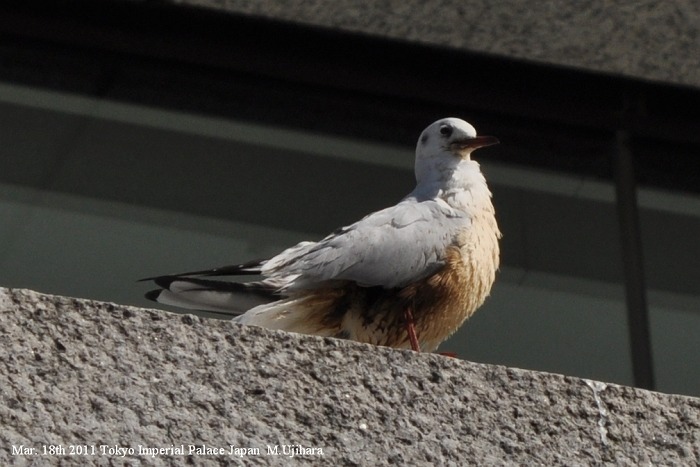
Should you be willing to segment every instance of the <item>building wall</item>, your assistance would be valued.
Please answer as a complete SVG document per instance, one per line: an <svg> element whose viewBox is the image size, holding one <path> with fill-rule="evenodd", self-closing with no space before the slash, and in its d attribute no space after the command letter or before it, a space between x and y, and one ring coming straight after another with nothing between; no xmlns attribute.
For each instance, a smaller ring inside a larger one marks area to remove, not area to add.
<svg viewBox="0 0 700 467"><path fill-rule="evenodd" d="M561 0L550 2L459 0L365 2L348 1L261 1L173 0L177 4L193 5L224 11L253 15L311 25L492 55L611 74L618 74L645 80L700 87L700 5L692 0L665 2L654 0L632 0L584 3L574 0Z"/></svg>

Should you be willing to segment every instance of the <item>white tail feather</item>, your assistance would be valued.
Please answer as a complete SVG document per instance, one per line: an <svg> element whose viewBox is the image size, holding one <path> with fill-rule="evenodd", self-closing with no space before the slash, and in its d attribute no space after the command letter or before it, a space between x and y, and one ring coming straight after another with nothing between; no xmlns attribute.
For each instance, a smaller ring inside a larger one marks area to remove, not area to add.
<svg viewBox="0 0 700 467"><path fill-rule="evenodd" d="M200 286L184 281L175 281L170 284L169 290L163 290L156 299L158 303L195 310L221 312L233 315L239 315L251 309L268 302L263 298L243 291L239 292L210 290L204 289Z"/></svg>
<svg viewBox="0 0 700 467"><path fill-rule="evenodd" d="M324 326L320 321L326 314L327 303L311 300L307 297L289 298L258 306L237 317L233 321L243 324L306 334L331 337L337 334L339 330L328 326Z"/></svg>

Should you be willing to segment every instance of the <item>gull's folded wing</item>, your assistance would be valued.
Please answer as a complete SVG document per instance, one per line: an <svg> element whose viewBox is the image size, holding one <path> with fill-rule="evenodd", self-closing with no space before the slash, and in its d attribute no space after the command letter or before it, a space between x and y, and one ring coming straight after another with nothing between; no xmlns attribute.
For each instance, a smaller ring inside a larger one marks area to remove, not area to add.
<svg viewBox="0 0 700 467"><path fill-rule="evenodd" d="M353 281L363 286L402 287L436 272L444 263L444 255L447 247L454 243L460 230L469 227L471 221L465 214L451 208L440 200L417 201L408 199L396 205L371 214L354 224L340 229L317 243L309 243L286 250L263 264L260 270L264 276L278 278L287 285L282 289L286 291L318 287L331 281Z"/></svg>

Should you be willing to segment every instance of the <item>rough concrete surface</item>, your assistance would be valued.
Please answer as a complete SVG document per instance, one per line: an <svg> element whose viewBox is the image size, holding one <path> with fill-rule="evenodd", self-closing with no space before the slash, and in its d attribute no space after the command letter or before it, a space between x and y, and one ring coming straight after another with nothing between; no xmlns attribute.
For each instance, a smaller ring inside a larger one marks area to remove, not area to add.
<svg viewBox="0 0 700 467"><path fill-rule="evenodd" d="M235 325L231 323L92 301L46 295L26 290L0 288L0 384L2 400L0 407L0 465L82 465L88 462L100 465L242 464L261 465L311 464L318 465L592 465L697 465L700 461L700 399L652 392L564 376L468 362L450 358ZM138 449L181 448L185 453L140 454ZM203 446L222 449L223 453L206 455L194 450ZM261 451L242 457L229 446ZM135 450L122 457L115 447ZM278 455L268 454L268 447L278 446Z"/></svg>
<svg viewBox="0 0 700 467"><path fill-rule="evenodd" d="M518 0L396 0L365 2L353 0L262 0L168 0L177 4L185 4L306 24L521 59L623 75L649 80L700 87L700 2L693 0L662 2L655 0L620 0L612 2L583 2L576 0L537 2Z"/></svg>

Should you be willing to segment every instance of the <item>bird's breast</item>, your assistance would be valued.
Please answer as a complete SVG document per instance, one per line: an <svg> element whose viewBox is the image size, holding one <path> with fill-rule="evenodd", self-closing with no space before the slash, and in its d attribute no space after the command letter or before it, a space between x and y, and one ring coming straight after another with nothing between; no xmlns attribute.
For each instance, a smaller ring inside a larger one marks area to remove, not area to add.
<svg viewBox="0 0 700 467"><path fill-rule="evenodd" d="M381 287L364 287L350 281L328 290L313 290L303 301L310 312L307 316L317 317L310 320L318 323L318 329L325 329L324 334L372 344L400 348L411 348L406 331L405 310L410 306L415 321L416 329L422 349L429 352L433 351L462 325L483 303L490 292L499 264L499 231L492 208L478 211L472 214L471 222L458 232L453 241L443 252L443 266L431 275L402 287L388 289Z"/></svg>
<svg viewBox="0 0 700 467"><path fill-rule="evenodd" d="M424 351L433 351L462 325L465 320L470 317L489 295L499 263L498 238L500 234L494 222L483 219L488 224L474 230L474 225L460 233L456 242L444 251L444 266L432 275L401 288L391 289L359 287L355 284L348 284L346 291L335 303L333 316L338 319L339 336L378 345L402 348L410 348L406 331L404 313L407 307L411 307L419 340Z"/></svg>

